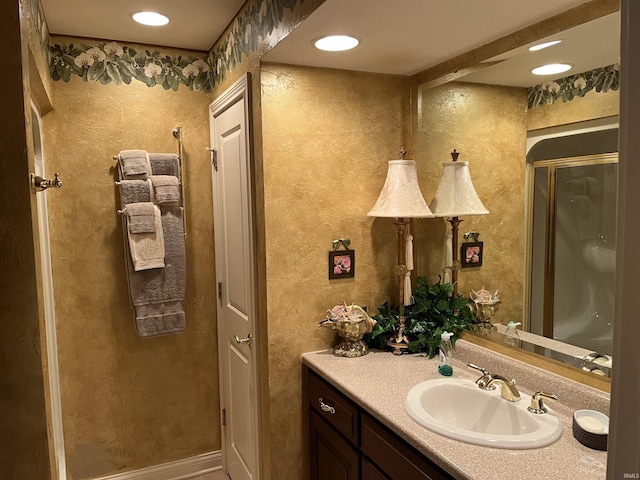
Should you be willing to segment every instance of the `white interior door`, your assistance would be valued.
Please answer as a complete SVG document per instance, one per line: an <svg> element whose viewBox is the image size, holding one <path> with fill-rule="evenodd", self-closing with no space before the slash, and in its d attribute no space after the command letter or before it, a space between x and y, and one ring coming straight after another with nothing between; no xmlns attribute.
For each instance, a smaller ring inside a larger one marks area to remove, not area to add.
<svg viewBox="0 0 640 480"><path fill-rule="evenodd" d="M225 469L233 480L259 479L258 450L259 446L257 368L257 335L255 317L256 304L254 278L254 259L250 179L249 114L249 79L248 74L210 105L210 120L212 145L215 150L212 171L213 183L216 259L216 274L218 285L218 323L222 418L223 422L223 456Z"/></svg>

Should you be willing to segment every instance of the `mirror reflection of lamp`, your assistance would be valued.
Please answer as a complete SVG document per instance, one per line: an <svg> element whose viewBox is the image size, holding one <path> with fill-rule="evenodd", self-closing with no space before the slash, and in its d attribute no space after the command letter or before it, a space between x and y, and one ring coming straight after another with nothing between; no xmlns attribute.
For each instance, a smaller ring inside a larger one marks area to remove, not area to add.
<svg viewBox="0 0 640 480"><path fill-rule="evenodd" d="M394 349L394 354L401 354L408 349L408 341L404 332L405 326L404 306L411 304L411 272L413 268L413 256L412 237L409 231L410 218L434 218L422 195L418 181L415 160L405 160L406 151L402 148L400 152L400 160L392 160L388 162L388 168L386 180L382 190L374 206L368 215L373 217L394 218L397 232L398 262L395 271L398 278L398 292L399 324L395 337L388 342Z"/></svg>
<svg viewBox="0 0 640 480"><path fill-rule="evenodd" d="M455 298L458 293L458 272L460 268L460 261L458 255L458 230L461 220L457 217L473 215L485 215L489 213L480 200L473 185L468 166L468 161L457 161L459 154L455 149L451 152L452 162L443 162L443 173L435 195L430 205L430 209L436 217L448 217L451 228L451 249L452 263L448 265L448 254L445 263L445 269L451 268L451 280L454 286L453 295Z"/></svg>

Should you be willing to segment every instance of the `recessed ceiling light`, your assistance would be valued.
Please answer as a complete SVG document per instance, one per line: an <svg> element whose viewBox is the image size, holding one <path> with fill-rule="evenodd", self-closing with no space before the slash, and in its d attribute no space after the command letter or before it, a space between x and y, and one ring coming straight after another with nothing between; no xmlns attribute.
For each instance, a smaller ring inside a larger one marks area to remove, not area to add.
<svg viewBox="0 0 640 480"><path fill-rule="evenodd" d="M345 51L356 47L359 43L358 39L349 35L328 35L315 39L313 42L316 48L326 51Z"/></svg>
<svg viewBox="0 0 640 480"><path fill-rule="evenodd" d="M544 49L560 43L563 41L561 40L555 40L551 41L539 44L529 47L529 51L536 51Z"/></svg>
<svg viewBox="0 0 640 480"><path fill-rule="evenodd" d="M131 15L134 21L141 24L151 26L160 26L165 25L169 23L169 19L165 16L156 12L146 11L136 12Z"/></svg>
<svg viewBox="0 0 640 480"><path fill-rule="evenodd" d="M535 75L551 75L565 72L571 69L573 67L568 64L563 64L549 64L541 66L534 68L531 72Z"/></svg>

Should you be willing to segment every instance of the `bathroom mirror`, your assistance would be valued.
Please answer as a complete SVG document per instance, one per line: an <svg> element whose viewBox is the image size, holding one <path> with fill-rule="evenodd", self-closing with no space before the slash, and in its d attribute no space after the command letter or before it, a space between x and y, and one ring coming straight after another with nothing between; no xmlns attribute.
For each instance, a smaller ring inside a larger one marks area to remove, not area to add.
<svg viewBox="0 0 640 480"><path fill-rule="evenodd" d="M531 139L616 128L618 107L611 99L617 95L597 94L591 105L600 112L595 116L575 107L580 101L562 102L536 109L535 118L528 118L527 87L544 82L518 73L530 43L552 35L565 42L535 54L539 58L549 53L552 62L569 61L574 67L567 75L614 64L619 59L619 15L614 0L595 0L588 3L568 1L563 11L556 3L542 2L535 7L540 16L526 22L541 22L510 35L511 29L463 28L456 24L461 35L443 35L426 40L418 35L425 31L441 31L436 28L414 27L416 21L431 18L430 11L414 11L436 7L406 3L406 9L384 1L362 6L359 1L345 2L327 0L293 32L262 58L268 62L404 75L411 77L412 114L410 123L413 145L407 146L409 157L416 159L423 193L427 200L432 199L442 174L442 162L450 161L450 153L454 148L461 152L459 160L469 162L474 185L491 214L481 217L461 217L460 241L468 231L478 231L484 246L483 267L465 269L459 274L460 292L468 295L471 289L499 290L502 302L494 320L503 323L510 321L528 323L529 300L525 292L525 280L531 273L531 248L528 243L530 221L525 204L527 189L533 188L532 169L527 163L527 154L533 148ZM416 272L435 280L442 271L448 225L441 218L415 221ZM312 52L311 40L326 32L326 24L340 31L359 33L365 41L353 53L343 52L336 56ZM533 334L530 344L545 343L544 348L532 348L534 355L573 348ZM482 337L488 348L502 349L501 339ZM397 65L405 65L405 71L392 70ZM564 54L571 43L576 49ZM416 36L405 36L406 31L416 32ZM474 39L469 38L469 30L474 31ZM383 8L394 8L392 14Z"/></svg>
<svg viewBox="0 0 640 480"><path fill-rule="evenodd" d="M505 324L510 321L522 323L527 335L526 350L609 377L613 339L613 322L617 180L617 92L597 93L593 90L583 98L531 108L528 104L527 89L553 79L616 64L619 57L619 13L613 13L539 40L535 44L562 39L561 44L549 48L544 57L528 50L530 43L467 68L473 73L457 76L453 82L431 81L418 86L417 157L420 180L427 196L432 196L441 174L441 162L451 161L448 154L454 148L461 152L459 160L468 161L475 188L490 214L482 217L461 217L460 242L468 231L480 232L480 241L484 240L484 263L481 268L460 270L458 291L467 296L473 290L498 291L502 302L491 321ZM418 259L419 271L433 276L444 263L444 239L449 227L442 219L435 219L418 226L423 258ZM552 61L564 61L575 66L570 72L545 78L529 75L532 67ZM503 343L503 327L485 338L489 345ZM609 359L598 358L595 364L580 360L592 352L604 353Z"/></svg>

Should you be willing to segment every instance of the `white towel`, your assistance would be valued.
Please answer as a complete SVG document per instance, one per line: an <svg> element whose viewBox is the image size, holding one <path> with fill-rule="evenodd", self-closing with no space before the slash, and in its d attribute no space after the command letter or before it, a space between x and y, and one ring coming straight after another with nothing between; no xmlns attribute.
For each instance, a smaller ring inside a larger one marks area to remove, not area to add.
<svg viewBox="0 0 640 480"><path fill-rule="evenodd" d="M127 221L127 233L131 256L134 266L134 270L138 271L164 267L165 248L160 209L154 205L155 219L155 233L132 233Z"/></svg>

